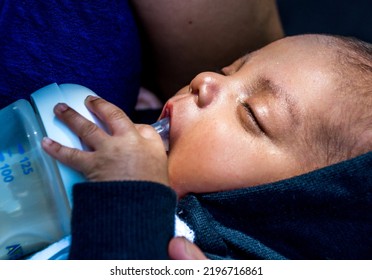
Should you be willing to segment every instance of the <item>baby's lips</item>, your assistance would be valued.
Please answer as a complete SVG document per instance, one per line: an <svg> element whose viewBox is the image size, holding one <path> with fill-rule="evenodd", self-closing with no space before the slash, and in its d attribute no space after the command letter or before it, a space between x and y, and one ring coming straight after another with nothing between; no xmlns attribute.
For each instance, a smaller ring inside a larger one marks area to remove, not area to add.
<svg viewBox="0 0 372 280"><path fill-rule="evenodd" d="M170 111L171 106L169 102L167 102L164 106L160 116L159 119L159 120L165 118L170 118L170 113L171 109Z"/></svg>

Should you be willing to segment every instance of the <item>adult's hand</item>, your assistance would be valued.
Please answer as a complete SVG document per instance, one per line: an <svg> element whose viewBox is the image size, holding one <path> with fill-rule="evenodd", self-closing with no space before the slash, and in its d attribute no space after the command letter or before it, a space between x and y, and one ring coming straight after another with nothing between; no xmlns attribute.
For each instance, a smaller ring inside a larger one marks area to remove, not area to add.
<svg viewBox="0 0 372 280"><path fill-rule="evenodd" d="M83 173L89 181L140 180L151 181L168 185L167 158L166 152L160 137L152 127L148 125L135 125L121 109L101 98L90 96L85 101L87 108L99 118L107 128L109 132L105 131L86 119L71 108L64 104L58 104L54 109L56 116L68 126L92 151L84 151L64 146L48 138L44 138L42 145L46 152L53 157L63 163Z"/></svg>
<svg viewBox="0 0 372 280"><path fill-rule="evenodd" d="M206 260L207 258L204 254L200 249L199 247L189 241L185 238L181 237L175 237L170 241L168 249L168 253L171 259L176 260Z"/></svg>

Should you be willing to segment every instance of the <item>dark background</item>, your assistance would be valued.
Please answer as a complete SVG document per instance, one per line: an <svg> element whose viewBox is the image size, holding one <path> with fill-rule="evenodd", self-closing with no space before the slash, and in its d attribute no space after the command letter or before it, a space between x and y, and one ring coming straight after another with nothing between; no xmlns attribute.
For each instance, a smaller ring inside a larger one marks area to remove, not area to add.
<svg viewBox="0 0 372 280"><path fill-rule="evenodd" d="M279 10L286 35L292 35L310 33L322 33L357 37L362 40L372 43L372 0L320 0L277 0Z"/></svg>

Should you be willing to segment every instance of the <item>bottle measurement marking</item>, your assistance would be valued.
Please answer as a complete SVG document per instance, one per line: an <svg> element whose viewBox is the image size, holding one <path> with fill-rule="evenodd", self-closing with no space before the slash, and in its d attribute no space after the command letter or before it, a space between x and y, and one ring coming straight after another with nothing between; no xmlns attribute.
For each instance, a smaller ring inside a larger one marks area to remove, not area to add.
<svg viewBox="0 0 372 280"><path fill-rule="evenodd" d="M4 152L0 152L0 163L2 163L2 165L0 165L0 173L2 180L4 183L8 183L12 182L15 178L12 167L7 163L4 161L6 161L6 157L4 154ZM30 159L27 156L16 162L20 164L23 176L24 175L28 175L34 172ZM23 145L19 143L17 145L17 152L19 155L23 155L27 152L26 151ZM8 149L6 155L7 153L7 157L12 158L13 154L11 150L12 149Z"/></svg>
<svg viewBox="0 0 372 280"><path fill-rule="evenodd" d="M19 154L23 155L25 152L25 150L22 144L18 144L17 146L18 152Z"/></svg>

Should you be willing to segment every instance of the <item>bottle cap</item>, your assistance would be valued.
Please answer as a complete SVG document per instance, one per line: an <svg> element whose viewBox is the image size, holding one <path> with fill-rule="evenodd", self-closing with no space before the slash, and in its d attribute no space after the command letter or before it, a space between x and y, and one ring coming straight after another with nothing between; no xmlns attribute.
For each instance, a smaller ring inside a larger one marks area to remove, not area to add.
<svg viewBox="0 0 372 280"><path fill-rule="evenodd" d="M89 120L101 126L102 126L97 118L85 107L84 100L90 95L96 95L94 92L87 88L76 84L62 84L60 85L53 83L38 90L31 94L31 101L36 113L39 118L47 136L63 145L73 148L81 149L85 148L78 136L71 131L64 123L57 119L53 111L54 106L58 103L65 103ZM69 200L70 206L72 206L72 188L75 183L86 181L85 180L84 176L80 173L65 165L57 161L57 166Z"/></svg>

